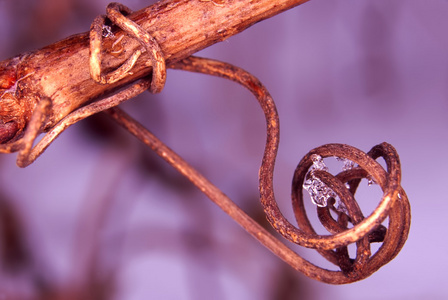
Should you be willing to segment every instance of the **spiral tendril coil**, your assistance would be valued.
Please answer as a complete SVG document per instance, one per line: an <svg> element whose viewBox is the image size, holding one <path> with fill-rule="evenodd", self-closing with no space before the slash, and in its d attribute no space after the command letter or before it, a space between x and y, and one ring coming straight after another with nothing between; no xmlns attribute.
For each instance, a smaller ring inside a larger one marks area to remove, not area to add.
<svg viewBox="0 0 448 300"><path fill-rule="evenodd" d="M329 261L339 267L344 275L354 280L359 280L368 276L393 259L401 249L408 236L410 225L410 207L408 199L400 184L401 171L398 155L394 148L385 142L374 147L367 153L361 151L348 145L332 144L325 145L312 150L303 158L295 170L292 187L292 202L295 216L298 226L305 236L320 240L328 237L317 235L305 212L302 186L308 170L312 164L312 155L319 155L326 158L331 156L348 159L359 165L341 172L335 176L325 171L317 170L312 173L333 191L343 203L345 211L338 211L334 205L335 201L330 201L326 207L317 207L317 211L320 222L331 235L331 237L336 237L337 247L331 248L315 246L319 253ZM383 192L383 197L379 205L366 219L354 197L362 178L369 180L373 179L381 188ZM356 242L356 258L349 258L347 244ZM373 255L371 252L370 243L383 243ZM386 161L387 171L375 159L382 158ZM387 217L389 218L387 227L381 224ZM331 210L335 212L337 218L332 217ZM349 228L350 223L353 227Z"/></svg>
<svg viewBox="0 0 448 300"><path fill-rule="evenodd" d="M400 184L401 180L401 171L399 158L395 149L385 142L374 147L367 153L350 146L342 144L329 144L313 149L303 158L295 170L292 187L292 204L298 227L291 224L281 213L274 196L273 179L275 161L279 144L279 119L274 102L266 88L251 74L237 67L217 61L194 57L190 57L170 67L231 79L244 86L256 97L266 117L267 131L267 139L262 163L259 174L259 183L260 199L268 220L276 231L290 241L302 246L315 249L329 261L339 267L340 271L330 271L316 266L308 262L295 253L289 251L277 243L269 244L264 240L258 227L242 226L272 251L296 269L315 279L334 284L348 283L364 279L394 258L402 248L408 236L410 225L410 207L408 199ZM303 199L303 185L306 177L313 165L313 158L317 155L324 158L333 156L337 158L347 160L359 166L347 168L335 176L322 169L313 170L313 177L333 191L343 209L334 206L334 195L329 201L330 205L316 207L320 221L330 235L318 235L312 226L306 214ZM383 196L378 206L368 217L364 217L354 196L362 177L379 184L383 192ZM350 258L346 246L356 242L356 258ZM383 245L372 255L369 244L380 241ZM381 157L386 161L387 171L375 160ZM388 216L389 222L387 227L381 224ZM332 218L331 209L336 212L338 218Z"/></svg>

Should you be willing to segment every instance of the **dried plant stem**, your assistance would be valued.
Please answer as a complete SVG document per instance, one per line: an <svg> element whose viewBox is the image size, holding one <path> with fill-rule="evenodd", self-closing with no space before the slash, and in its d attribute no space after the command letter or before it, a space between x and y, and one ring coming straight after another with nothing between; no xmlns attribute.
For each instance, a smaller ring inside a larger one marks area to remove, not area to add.
<svg viewBox="0 0 448 300"><path fill-rule="evenodd" d="M297 270L309 277L323 282L337 284L348 283L352 281L339 272L326 272L322 274L321 269L312 264L301 257L276 238L249 216L219 189L162 142L148 130L120 109L115 107L104 112L110 116L119 124L149 147L179 172L187 178L226 213L250 234L267 248L287 263Z"/></svg>
<svg viewBox="0 0 448 300"><path fill-rule="evenodd" d="M297 270L314 279L327 283L342 284L360 280L367 277L391 260L400 250L409 233L410 209L406 195L400 186L400 168L398 158L395 151L391 146L384 144L374 147L370 153L366 154L350 146L335 144L325 145L310 152L297 167L293 184L293 207L300 229L289 223L281 213L275 200L273 188L273 173L279 140L278 119L275 104L264 86L252 75L237 67L217 61L194 57L190 57L169 66L171 67L226 78L241 84L252 92L259 102L265 114L267 125L267 141L260 173L260 199L269 221L277 231L290 241L303 246L316 249L327 259L340 267L342 271L331 271L316 266L301 257L274 237L245 213L221 191L164 144L145 128L119 109L114 107L106 111L113 119L147 145L195 185L215 203L228 214L253 236L274 253ZM328 228L332 228L332 235L320 236L315 233L305 213L302 198L302 182L311 161L310 157L315 154L348 158L359 164L359 168L343 173L334 179L326 171L315 174L342 198L348 209L348 215L339 214L340 221L334 221L329 212L329 205L321 214L321 222ZM355 193L357 186L356 180L372 175L384 190L384 196L378 207L368 218L364 218L351 193ZM346 245L357 242L357 256L354 261L349 258ZM383 245L372 257L370 251L370 243L384 241ZM388 168L388 173L373 159L381 156L385 158ZM390 219L388 231L380 224L388 215ZM348 217L355 227L347 229ZM351 186L350 192L345 186L343 182L350 182ZM344 188L338 189L338 184Z"/></svg>

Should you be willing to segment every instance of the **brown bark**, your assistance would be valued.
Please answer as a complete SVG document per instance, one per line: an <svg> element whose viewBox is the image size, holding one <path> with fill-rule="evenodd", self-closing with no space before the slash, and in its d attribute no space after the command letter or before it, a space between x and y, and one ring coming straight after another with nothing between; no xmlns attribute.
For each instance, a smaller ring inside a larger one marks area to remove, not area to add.
<svg viewBox="0 0 448 300"><path fill-rule="evenodd" d="M151 66L146 55L139 59L133 69L133 74L114 84L103 85L92 80L89 71L89 33L80 33L31 53L24 54L12 59L0 63L0 103L0 141L4 142L16 134L15 130L21 131L29 120L36 103L43 98L49 98L53 105L45 127L50 128L69 113L82 105L151 73ZM209 1L199 0L166 0L132 13L128 17L150 33L160 45L167 64L175 62L211 45L224 40L244 30L254 24L303 3L309 0L281 0L277 1L267 0L252 1L246 0ZM114 38L104 38L103 70L110 70L122 64L140 45L136 40L126 35L119 40L124 33L114 27Z"/></svg>

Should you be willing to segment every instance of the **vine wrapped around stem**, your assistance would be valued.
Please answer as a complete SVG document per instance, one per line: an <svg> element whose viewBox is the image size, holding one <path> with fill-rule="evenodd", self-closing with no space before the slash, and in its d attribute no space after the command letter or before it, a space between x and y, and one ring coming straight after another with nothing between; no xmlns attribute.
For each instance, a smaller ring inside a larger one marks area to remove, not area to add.
<svg viewBox="0 0 448 300"><path fill-rule="evenodd" d="M222 62L190 56L181 60L166 62L166 53L154 38L139 25L127 17L133 13L124 6L112 3L108 8L108 17L139 42L149 56L149 60L138 59L144 50L138 48L120 67L104 75L101 70L103 45L102 30L106 17L99 17L93 23L90 35L90 70L93 81L87 85L102 86L96 90L109 94L84 106L73 103L55 118L55 112L61 112L61 103L46 94L31 95L27 102L35 103L25 131L15 127L25 125L25 120L21 123L10 116L0 123L0 152L18 152L18 166L25 166L33 162L51 143L60 133L73 124L95 113L104 111L114 120L147 145L194 184L247 231L270 250L294 268L314 279L333 284L344 284L364 279L394 258L402 248L408 236L410 225L410 207L408 199L401 185L401 170L398 155L394 148L386 143L375 146L367 154L351 146L340 144L329 144L313 149L299 163L294 174L292 189L292 205L298 226L293 225L282 215L275 198L273 184L274 167L279 145L279 119L274 101L267 90L257 78L242 69ZM116 106L148 89L153 92L158 92L164 87L166 66L173 68L217 76L237 82L249 90L257 99L265 115L267 127L267 139L259 176L260 199L267 218L275 230L288 240L301 246L315 249L329 261L340 268L336 271L330 271L312 264L290 249L252 219L222 192L146 129ZM303 188L305 181L310 180L309 176L320 184L315 191L326 189L325 201L319 203L317 210L320 221L330 234L326 235L317 234L308 218L304 207ZM365 218L354 196L362 178L372 179L382 188L383 196L376 209ZM18 72L0 79L0 89L14 89L13 94L2 93L3 101L12 100L27 92L31 82L25 83L31 75L16 76ZM323 168L313 168L313 159L318 155L321 159L332 156L348 160L358 165L333 176ZM356 242L356 258L349 257L347 246ZM383 242L382 246L373 255L369 246L374 242ZM1 67L6 70L17 68L18 61L13 61ZM48 133L32 148L35 139L44 129ZM152 66L152 77L148 78L148 70L135 72L143 67ZM386 170L375 160L380 157L384 159L387 166ZM389 217L388 227L381 225ZM23 80L19 88L16 84L19 80ZM9 107L2 112L10 113ZM336 197L339 202L335 207ZM119 86L124 88L117 92Z"/></svg>

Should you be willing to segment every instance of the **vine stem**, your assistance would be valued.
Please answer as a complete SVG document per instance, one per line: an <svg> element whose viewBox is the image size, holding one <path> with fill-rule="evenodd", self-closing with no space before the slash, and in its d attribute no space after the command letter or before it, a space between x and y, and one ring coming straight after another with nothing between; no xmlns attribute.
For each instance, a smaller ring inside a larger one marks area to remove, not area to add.
<svg viewBox="0 0 448 300"><path fill-rule="evenodd" d="M149 147L175 169L181 174L191 181L195 186L258 241L280 258L295 269L309 277L323 282L335 284L342 284L351 282L352 280L341 273L336 271L323 273L321 269L301 257L276 238L264 228L249 216L240 208L225 194L172 150L162 142L153 134L127 114L117 107L114 107L104 112L108 115L124 128Z"/></svg>
<svg viewBox="0 0 448 300"><path fill-rule="evenodd" d="M189 180L208 197L258 241L283 260L297 270L309 277L326 283L341 284L352 282L353 278L345 276L342 272L325 270L312 264L293 251L271 234L242 210L219 189L144 127L116 106L105 111L110 117L154 151L174 168ZM268 135L267 147L271 149L269 142L272 136L272 120L276 114L275 104L264 86L251 74L237 67L217 61L195 57L190 57L168 67L207 74L221 77L232 80L242 85L250 90L258 100L264 111L272 112L267 117ZM263 183L262 173L260 179ZM279 135L276 130L274 135Z"/></svg>
<svg viewBox="0 0 448 300"><path fill-rule="evenodd" d="M257 78L240 68L222 62L190 56L194 52L234 34L259 21L283 10L307 1L274 1L260 0L254 4L244 0L220 0L172 1L161 2L137 12L117 3L110 3L107 8L107 16L100 16L92 23L89 49L81 42L85 37L81 34L35 52L21 55L0 64L0 143L0 152L19 152L17 163L23 167L32 162L67 127L92 114L103 111L154 151L190 181L261 243L294 268L311 278L327 283L342 284L364 279L396 256L403 246L409 232L410 210L408 199L400 184L401 172L398 154L392 146L386 143L375 146L367 153L353 147L341 144L328 144L311 150L297 166L293 180L292 201L298 228L290 223L280 211L274 195L273 184L274 167L279 143L279 119L275 104L268 91ZM269 221L275 230L288 240L301 246L315 249L329 261L339 266L342 271L330 271L314 265L298 255L251 218L215 186L145 128L115 106L149 89L153 93L163 89L167 67L226 78L240 84L251 92L259 102L266 119L267 139L259 175L260 200ZM312 196L323 191L322 184L334 192L329 205L318 208L319 219L332 235L317 235L307 217L303 203L302 187L307 189ZM377 208L366 219L355 201L354 194L361 178L373 178L385 193ZM307 175L315 160L331 156L347 159L359 166L333 176L322 166ZM356 259L350 259L347 245L357 242ZM370 246L371 242L385 242L372 257ZM33 142L41 131L48 131L33 149ZM175 27L192 17L193 27ZM387 164L387 171L375 160L381 156ZM381 224L388 216L389 228ZM337 220L330 214L330 210L336 210ZM338 196L343 203L333 206ZM342 212L336 208L341 205L346 208ZM195 7L193 11L184 11L189 7ZM174 24L166 21L183 20ZM311 182L304 186L305 177ZM84 67L90 63L90 72ZM26 133L20 134L26 124ZM225 15L233 11L235 15ZM349 229L348 223L355 225ZM120 32L118 27L128 33ZM244 3L251 7L240 6Z"/></svg>
<svg viewBox="0 0 448 300"><path fill-rule="evenodd" d="M281 213L275 199L273 188L273 173L279 138L279 121L275 103L267 90L257 78L240 68L222 62L191 56L168 67L226 78L240 84L251 92L260 104L266 119L267 135L265 150L259 173L260 200L269 221L276 231L288 240L299 245L315 249L327 259L340 267L342 271L331 271L314 265L301 257L272 235L243 211L221 191L145 128L118 108L114 107L106 111L110 116L128 131L148 146L190 181L249 233L275 254L294 268L309 277L326 283L339 284L349 283L366 278L396 256L401 249L408 235L410 222L410 209L407 197L400 185L401 171L398 155L393 147L385 142L376 146L367 154L351 146L339 144L327 144L313 150L302 159L295 171L292 197L295 216L300 228L293 226ZM360 168L347 171L335 177L325 172L315 172L317 177L338 192L348 210L348 215L339 214L338 221L332 219L326 206L326 213L321 211L321 221L326 228L332 228L333 235L318 235L312 228L303 208L302 185L306 171L310 166L313 153L323 157L334 156L349 159L358 164ZM360 179L368 176L373 176L384 192L382 200L372 214L365 219L353 197ZM356 258L352 261L348 254L347 245L354 242L357 244ZM370 249L370 242L385 242L372 257ZM387 171L382 168L379 163L374 160L379 157L383 157L387 165ZM389 230L380 224L389 216ZM344 182L350 182L350 191L345 187ZM355 227L347 228L347 221L351 222Z"/></svg>

